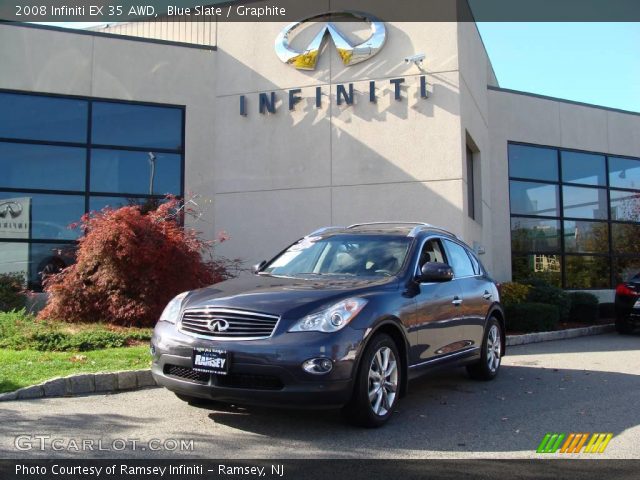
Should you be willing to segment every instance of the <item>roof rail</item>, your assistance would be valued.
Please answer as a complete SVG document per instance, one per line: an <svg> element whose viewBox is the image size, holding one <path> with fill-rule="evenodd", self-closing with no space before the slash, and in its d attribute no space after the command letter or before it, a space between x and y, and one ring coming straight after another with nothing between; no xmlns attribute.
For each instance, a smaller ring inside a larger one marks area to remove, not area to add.
<svg viewBox="0 0 640 480"><path fill-rule="evenodd" d="M431 226L430 224L422 222L418 222L396 221L380 221L376 222L369 222L359 223L353 224L348 226L347 229L349 229L361 226L374 225L412 225L427 226Z"/></svg>
<svg viewBox="0 0 640 480"><path fill-rule="evenodd" d="M426 229L435 230L440 232L445 233L455 238L460 239L457 235L441 227L436 226L429 224L422 224L424 225L419 225L415 227L409 232L408 236L413 237L417 235L421 230Z"/></svg>

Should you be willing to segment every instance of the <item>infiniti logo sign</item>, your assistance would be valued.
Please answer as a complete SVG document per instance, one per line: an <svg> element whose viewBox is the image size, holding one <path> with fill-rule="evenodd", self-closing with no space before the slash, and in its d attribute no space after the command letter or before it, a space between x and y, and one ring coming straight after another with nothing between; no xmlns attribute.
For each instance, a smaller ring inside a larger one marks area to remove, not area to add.
<svg viewBox="0 0 640 480"><path fill-rule="evenodd" d="M382 48L386 40L386 29L384 23L369 14L348 11L317 15L299 22L291 23L280 32L275 41L275 51L281 61L302 70L315 70L320 51L327 35L330 36L345 66L355 65L372 57ZM333 23L327 22L304 50L300 51L290 47L290 39L294 32L305 23L327 18L333 16L347 17L351 21L365 21L369 23L371 34L368 39L361 43L354 45L339 31Z"/></svg>
<svg viewBox="0 0 640 480"><path fill-rule="evenodd" d="M225 320L220 318L216 318L209 321L207 328L212 332L222 332L226 331L229 327L229 322Z"/></svg>
<svg viewBox="0 0 640 480"><path fill-rule="evenodd" d="M22 205L14 201L8 201L0 203L0 218L6 218L8 214L12 218L17 218L22 213L23 209Z"/></svg>

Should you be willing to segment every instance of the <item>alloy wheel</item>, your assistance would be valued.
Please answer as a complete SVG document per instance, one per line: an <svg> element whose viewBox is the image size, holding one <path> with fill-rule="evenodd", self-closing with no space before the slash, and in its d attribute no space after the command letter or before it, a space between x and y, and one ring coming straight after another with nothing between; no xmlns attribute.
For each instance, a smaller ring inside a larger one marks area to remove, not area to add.
<svg viewBox="0 0 640 480"><path fill-rule="evenodd" d="M499 327L496 325L492 325L489 331L487 339L487 356L486 354L488 368L492 373L496 371L500 365L501 357L501 339Z"/></svg>
<svg viewBox="0 0 640 480"><path fill-rule="evenodd" d="M384 346L377 350L371 361L368 378L368 396L373 413L379 416L385 416L393 406L396 397L398 384L398 368L397 361L393 352L390 347Z"/></svg>

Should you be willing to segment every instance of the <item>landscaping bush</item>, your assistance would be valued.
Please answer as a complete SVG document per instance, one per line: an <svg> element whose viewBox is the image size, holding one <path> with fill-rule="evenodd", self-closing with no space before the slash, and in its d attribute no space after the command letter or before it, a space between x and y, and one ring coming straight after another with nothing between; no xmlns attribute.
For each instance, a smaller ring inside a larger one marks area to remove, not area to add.
<svg viewBox="0 0 640 480"><path fill-rule="evenodd" d="M506 282L499 285L500 301L505 308L514 305L525 302L531 289L531 286L522 284L517 282Z"/></svg>
<svg viewBox="0 0 640 480"><path fill-rule="evenodd" d="M26 298L24 294L24 278L22 274L18 273L5 273L0 275L0 312L22 309L25 305Z"/></svg>
<svg viewBox="0 0 640 480"><path fill-rule="evenodd" d="M552 331L557 327L559 320L558 306L549 304L529 302L512 305L505 309L506 320L506 324L509 330L522 333L546 331Z"/></svg>
<svg viewBox="0 0 640 480"><path fill-rule="evenodd" d="M85 234L78 242L77 263L46 279L45 290L49 295L49 301L38 318L62 320L73 322L96 322L101 321L124 326L153 326L169 300L178 293L206 286L228 278L230 274L224 262L214 259L210 254L214 243L202 240L196 231L181 227L176 212L182 212L181 204L173 197L154 210L144 213L137 206L126 206L116 210L107 209L84 216L79 224ZM202 253L209 253L209 260L203 260Z"/></svg>
<svg viewBox="0 0 640 480"><path fill-rule="evenodd" d="M558 310L560 321L568 321L571 307L571 301L567 293L563 290L550 284L545 281L538 278L532 278L521 282L531 286L527 298L527 302L542 303L556 306Z"/></svg>
<svg viewBox="0 0 640 480"><path fill-rule="evenodd" d="M615 304L611 302L604 303L600 303L598 307L599 319L614 319L616 315L615 312Z"/></svg>
<svg viewBox="0 0 640 480"><path fill-rule="evenodd" d="M598 304L599 304L598 298L593 294L586 292L572 292L568 294L571 303L570 314L570 320L574 322L594 323L598 320L599 316Z"/></svg>

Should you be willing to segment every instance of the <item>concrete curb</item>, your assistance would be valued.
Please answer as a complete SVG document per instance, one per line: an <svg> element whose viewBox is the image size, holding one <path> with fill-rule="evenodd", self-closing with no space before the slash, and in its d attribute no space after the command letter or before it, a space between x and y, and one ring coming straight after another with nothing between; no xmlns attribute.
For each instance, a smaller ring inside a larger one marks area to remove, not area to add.
<svg viewBox="0 0 640 480"><path fill-rule="evenodd" d="M12 392L0 394L0 401L31 399L46 397L56 397L73 396L94 393L109 393L157 386L149 369L141 370L125 371L102 373L86 373L51 379L37 385L24 387Z"/></svg>
<svg viewBox="0 0 640 480"><path fill-rule="evenodd" d="M513 346L557 340L602 334L614 331L614 324L601 325L546 332L531 333L520 335L506 335L506 346Z"/></svg>
<svg viewBox="0 0 640 480"><path fill-rule="evenodd" d="M120 391L126 391L157 386L152 376L151 370L141 370L102 373L86 373L48 380L40 384L21 388L15 391L0 394L0 401L31 399L46 397L63 397L94 393L110 393ZM506 340L506 346L513 346L608 333L614 330L614 324L601 325L548 332L542 332L519 335L507 335Z"/></svg>

